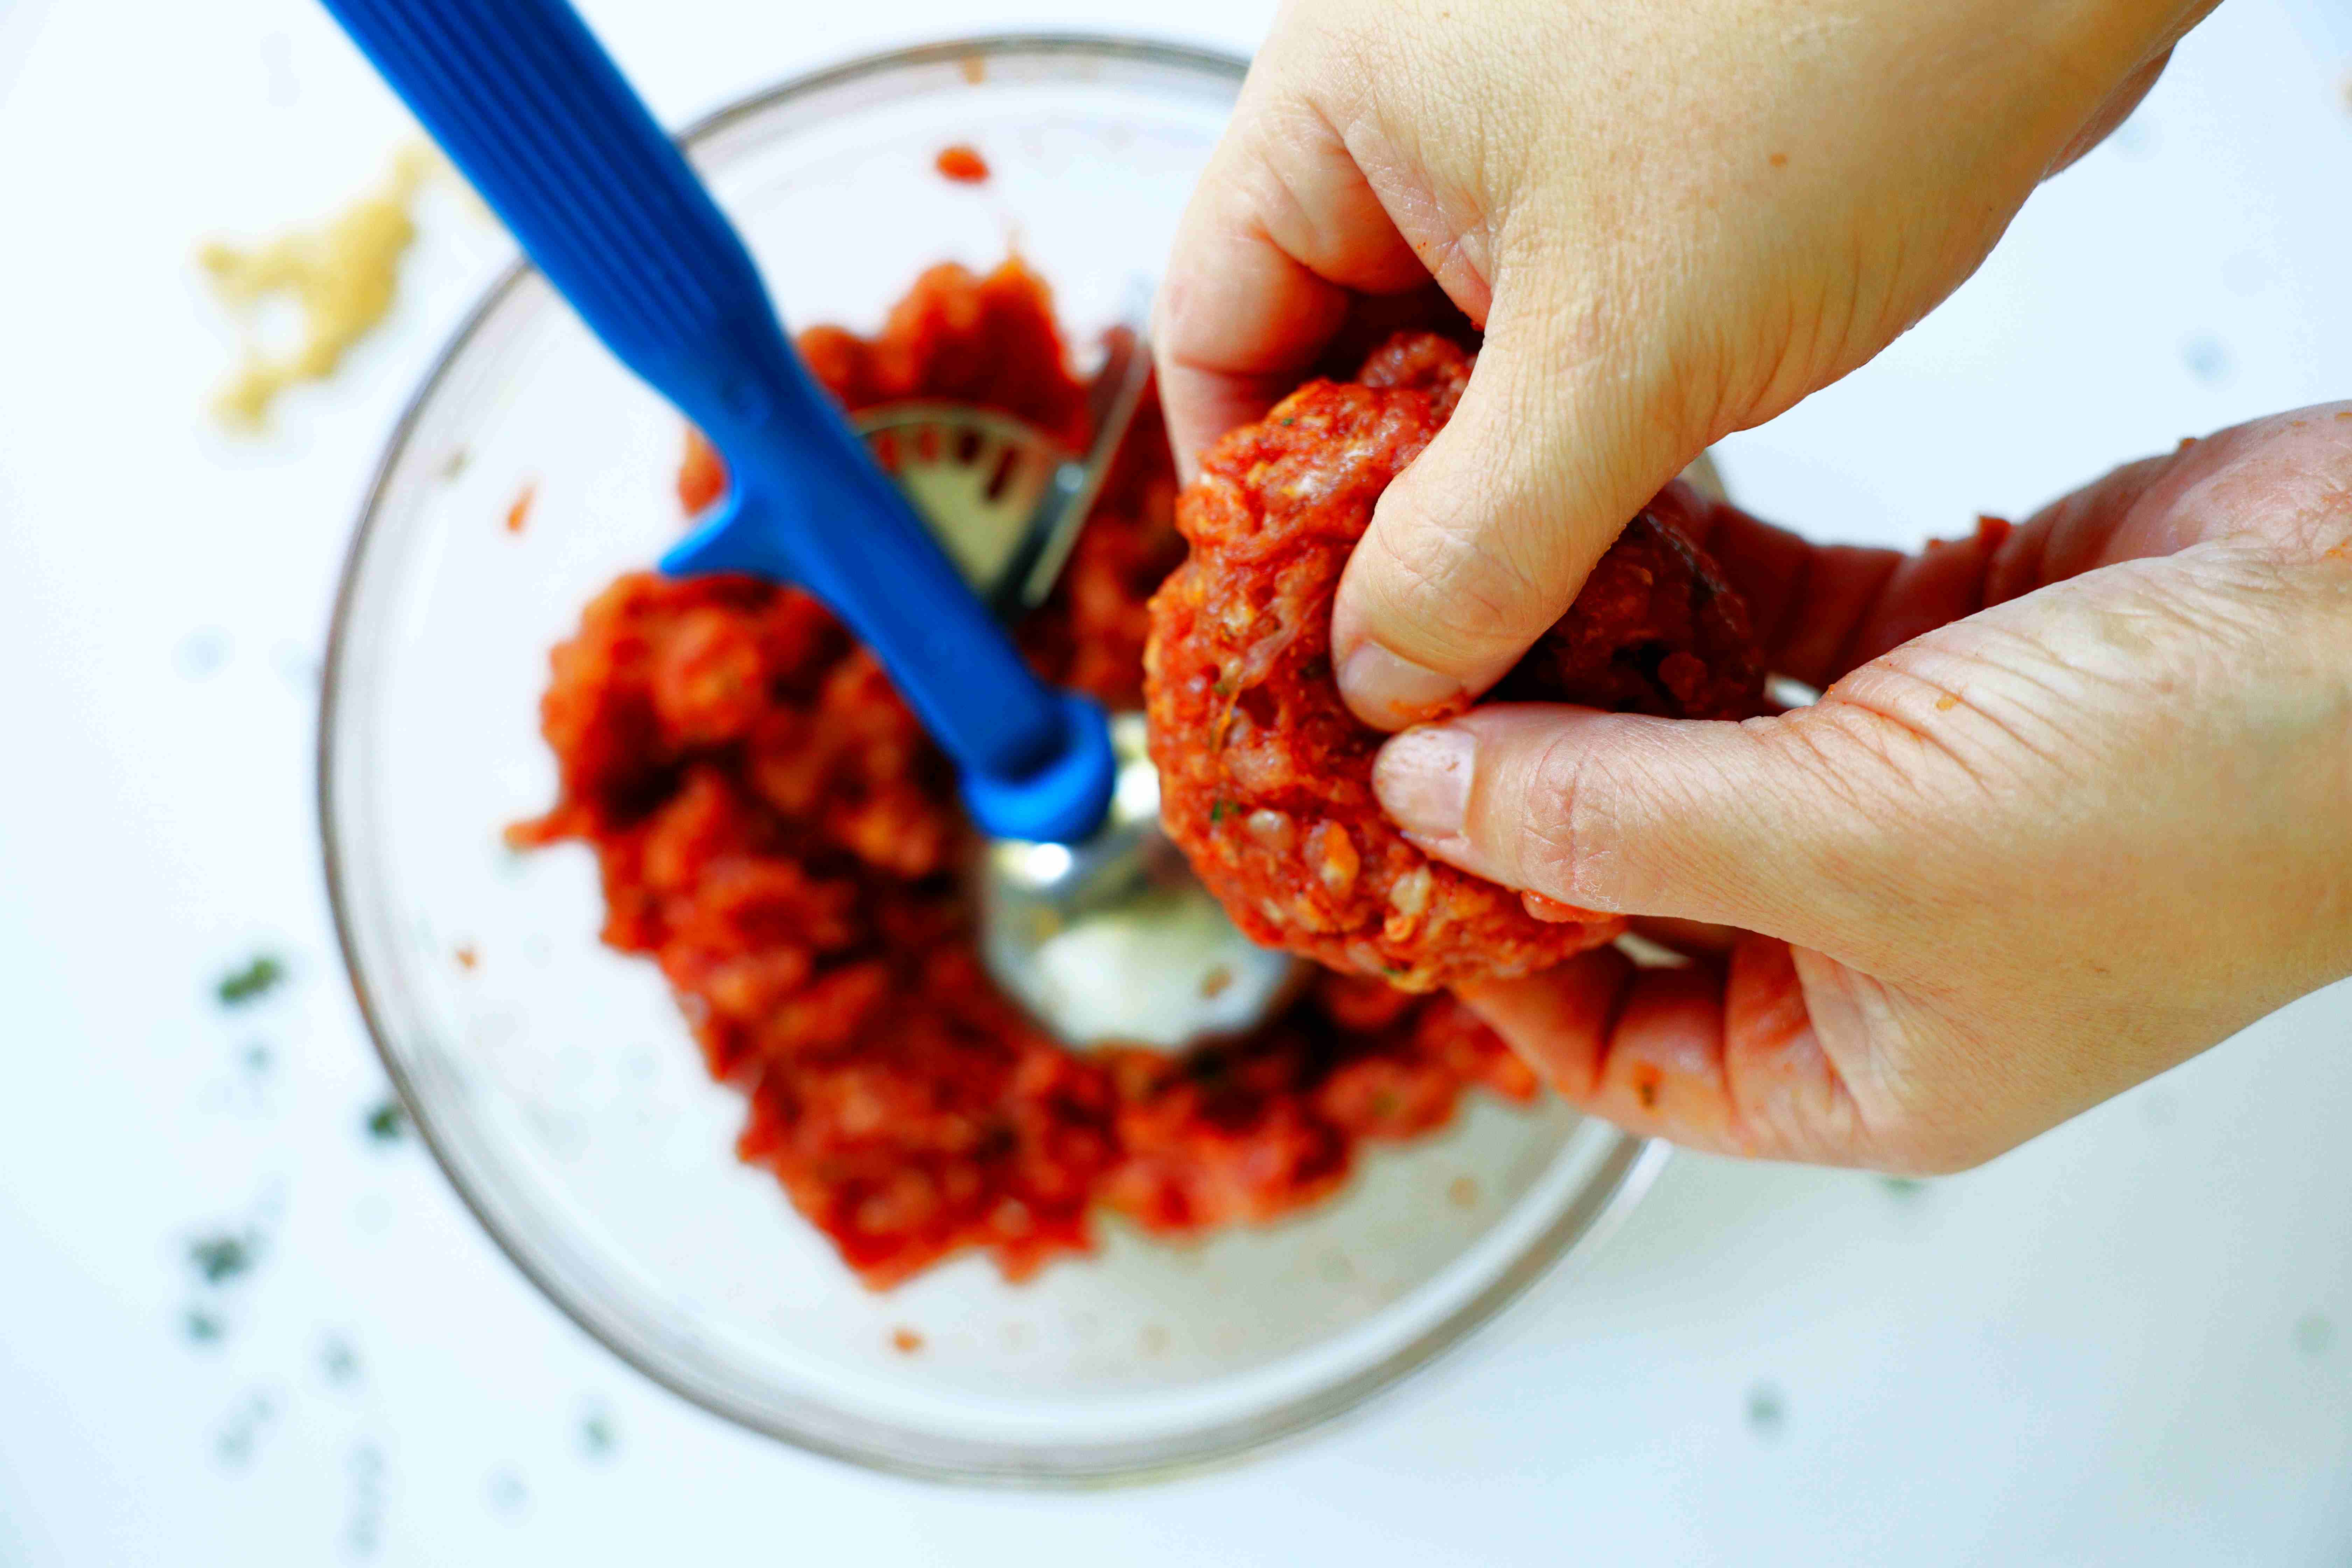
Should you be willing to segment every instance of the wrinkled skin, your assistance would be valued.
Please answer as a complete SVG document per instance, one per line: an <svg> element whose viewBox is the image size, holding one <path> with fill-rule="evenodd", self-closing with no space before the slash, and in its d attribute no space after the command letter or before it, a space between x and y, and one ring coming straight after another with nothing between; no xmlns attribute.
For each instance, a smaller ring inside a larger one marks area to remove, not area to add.
<svg viewBox="0 0 2352 1568"><path fill-rule="evenodd" d="M1727 510L1705 542L1751 601L1773 667L1829 688L1817 706L1738 724L1688 724L1538 708L1489 708L1391 741L1375 773L1384 805L1435 854L1506 883L1589 907L1738 929L1689 944L1728 948L1684 969L1637 971L1609 951L1531 979L1460 991L1570 1098L1628 1126L1732 1153L1928 1173L1974 1164L2218 1042L2277 1006L2352 971L2352 404L2273 416L2119 470L2011 531L1996 525L1920 555L1819 547Z"/></svg>

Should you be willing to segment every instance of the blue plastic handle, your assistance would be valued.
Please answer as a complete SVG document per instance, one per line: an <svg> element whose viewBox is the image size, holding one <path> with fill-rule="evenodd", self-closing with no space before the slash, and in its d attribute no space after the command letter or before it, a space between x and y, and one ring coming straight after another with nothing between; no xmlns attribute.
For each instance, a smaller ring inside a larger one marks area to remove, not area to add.
<svg viewBox="0 0 2352 1568"><path fill-rule="evenodd" d="M614 354L679 408L714 442L729 464L731 493L661 565L670 574L735 571L801 584L826 603L879 655L900 691L961 771L966 799L981 826L998 837L1068 841L1090 836L1107 809L1114 771L1105 714L1089 700L1040 683L793 349L745 246L688 164L566 0L324 0L324 4L520 241L539 268Z"/></svg>

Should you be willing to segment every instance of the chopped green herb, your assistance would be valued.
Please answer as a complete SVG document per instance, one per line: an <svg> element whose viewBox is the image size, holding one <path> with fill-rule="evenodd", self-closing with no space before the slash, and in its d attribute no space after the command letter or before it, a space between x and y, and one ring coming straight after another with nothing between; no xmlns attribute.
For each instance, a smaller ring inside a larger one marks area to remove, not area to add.
<svg viewBox="0 0 2352 1568"><path fill-rule="evenodd" d="M274 1401L266 1393L257 1392L248 1396L244 1407L233 1415L215 1437L215 1455L225 1463L241 1466L251 1459L258 1438L276 1413Z"/></svg>
<svg viewBox="0 0 2352 1568"><path fill-rule="evenodd" d="M1220 696L1232 696L1237 689L1235 684L1230 678L1221 678L1213 683L1212 690L1214 694Z"/></svg>
<svg viewBox="0 0 2352 1568"><path fill-rule="evenodd" d="M502 1467L489 1475L487 1489L488 1503L492 1510L499 1514L511 1516L519 1513L529 1504L530 1495L527 1484L520 1474L510 1467Z"/></svg>
<svg viewBox="0 0 2352 1568"><path fill-rule="evenodd" d="M1751 1387L1747 1396L1746 1415L1748 1426L1760 1436L1769 1437L1777 1435L1784 1424L1786 1417L1785 1403L1780 1391L1770 1384L1760 1383Z"/></svg>
<svg viewBox="0 0 2352 1568"><path fill-rule="evenodd" d="M1283 426L1291 426L1297 424L1296 416L1286 416L1278 421Z"/></svg>
<svg viewBox="0 0 2352 1568"><path fill-rule="evenodd" d="M1208 816L1209 823L1213 826L1239 808L1233 803L1222 800L1213 803Z"/></svg>
<svg viewBox="0 0 2352 1568"><path fill-rule="evenodd" d="M592 1410L583 1416L580 1427L580 1446L584 1456L593 1460L601 1460L610 1457L617 1445L617 1433L610 1415L600 1407Z"/></svg>
<svg viewBox="0 0 2352 1568"><path fill-rule="evenodd" d="M257 1259L258 1241L253 1236L222 1232L197 1239L190 1244L190 1259L207 1286L220 1286L248 1271Z"/></svg>
<svg viewBox="0 0 2352 1568"><path fill-rule="evenodd" d="M255 957L244 967L224 975L216 984L218 1001L225 1006L239 1006L259 998L277 987L285 979L286 972L281 962L274 956L264 954Z"/></svg>
<svg viewBox="0 0 2352 1568"><path fill-rule="evenodd" d="M1879 1179L1888 1194L1899 1202L1908 1203L1921 1196L1927 1191L1927 1184L1919 1179L1901 1176L1884 1176Z"/></svg>
<svg viewBox="0 0 2352 1568"><path fill-rule="evenodd" d="M352 1508L344 1535L346 1554L356 1559L372 1558L379 1548L383 1524L382 1479L383 1467L382 1453L373 1443L363 1442L352 1448L346 1463L351 1480Z"/></svg>
<svg viewBox="0 0 2352 1568"><path fill-rule="evenodd" d="M173 660L178 673L190 679L202 679L216 672L227 661L231 649L228 634L216 628L205 628L192 632L184 637L173 652Z"/></svg>
<svg viewBox="0 0 2352 1568"><path fill-rule="evenodd" d="M187 1338L192 1342L199 1343L216 1343L224 1335L225 1326L217 1316L201 1309L190 1309L184 1316L184 1328Z"/></svg>
<svg viewBox="0 0 2352 1568"><path fill-rule="evenodd" d="M397 1099L387 1099L373 1110L365 1119L365 1129L373 1141L384 1143L398 1142L405 1136L408 1122L405 1109Z"/></svg>
<svg viewBox="0 0 2352 1568"><path fill-rule="evenodd" d="M346 1341L336 1335L326 1340L320 1350L320 1363L322 1372L330 1383L339 1385L348 1385L358 1381L361 1370L357 1351Z"/></svg>

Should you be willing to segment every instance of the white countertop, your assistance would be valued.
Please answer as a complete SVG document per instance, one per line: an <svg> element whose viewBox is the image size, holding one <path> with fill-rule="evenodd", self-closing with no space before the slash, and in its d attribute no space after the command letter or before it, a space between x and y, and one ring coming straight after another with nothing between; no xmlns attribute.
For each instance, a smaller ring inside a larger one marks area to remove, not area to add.
<svg viewBox="0 0 2352 1568"><path fill-rule="evenodd" d="M572 1329L491 1248L413 1139L377 1142L363 1124L386 1090L332 954L311 827L311 686L333 574L371 459L424 363L503 254L500 240L452 201L433 207L394 325L262 447L224 442L198 416L229 342L189 263L196 240L315 219L370 181L407 132L401 114L309 0L0 0L0 1564L658 1562L1076 1563L2344 1563L2352 1548L2352 988L2324 994L1984 1170L1926 1185L1682 1158L1616 1237L1438 1369L1339 1428L1219 1476L1097 1497L974 1494L869 1477L734 1430L644 1382ZM2105 466L2244 416L2352 393L2352 126L2345 0L2229 0L2116 141L2037 198L1981 279L1874 367L1726 452L1729 480L1751 506L1832 534L1908 542L2043 499ZM1037 5L980 16L950 0L828 6L604 0L586 8L666 116L680 121L782 75L877 47L978 27L1112 26L1248 48L1267 5ZM249 1272L216 1289L197 1282L189 1241L251 1224L268 1237ZM215 1004L219 975L264 949L286 955L291 983L248 1010Z"/></svg>

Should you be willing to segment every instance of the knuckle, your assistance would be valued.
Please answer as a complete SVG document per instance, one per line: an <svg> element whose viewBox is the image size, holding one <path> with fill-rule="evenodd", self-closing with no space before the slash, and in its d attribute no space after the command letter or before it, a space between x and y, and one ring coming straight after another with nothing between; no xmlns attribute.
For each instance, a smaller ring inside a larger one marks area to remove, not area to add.
<svg viewBox="0 0 2352 1568"><path fill-rule="evenodd" d="M1526 767L1524 781L1508 808L1515 819L1506 826L1518 835L1518 869L1525 884L1549 896L1587 908L1622 908L1626 896L1623 858L1616 852L1622 795L1607 752L1589 733L1557 733L1541 745Z"/></svg>
<svg viewBox="0 0 2352 1568"><path fill-rule="evenodd" d="M1511 531L1490 500L1465 498L1462 487L1441 482L1412 483L1410 471L1381 500L1365 542L1380 609L1468 657L1523 645L1557 618L1557 609L1549 604L1542 574L1525 551L1514 548Z"/></svg>

